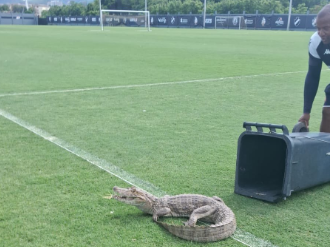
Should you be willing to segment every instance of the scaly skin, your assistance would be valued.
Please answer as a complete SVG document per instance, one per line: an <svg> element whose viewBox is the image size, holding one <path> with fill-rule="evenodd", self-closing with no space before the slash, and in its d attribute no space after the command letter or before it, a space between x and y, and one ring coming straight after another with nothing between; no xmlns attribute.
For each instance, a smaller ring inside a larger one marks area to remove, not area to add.
<svg viewBox="0 0 330 247"><path fill-rule="evenodd" d="M116 194L113 198L124 203L135 206L144 212L152 215L154 221L161 225L166 229L176 236L187 240L199 242L211 242L224 239L232 235L236 229L236 221L234 213L225 204L218 196L210 197L194 194L184 194L173 196L166 196L159 198L143 190L133 187L127 189L123 188L115 187L113 189ZM158 222L158 218L162 216L169 217L187 217L190 219L182 226L176 225L172 225L162 222ZM211 223L211 225L205 226L195 226L198 219Z"/></svg>

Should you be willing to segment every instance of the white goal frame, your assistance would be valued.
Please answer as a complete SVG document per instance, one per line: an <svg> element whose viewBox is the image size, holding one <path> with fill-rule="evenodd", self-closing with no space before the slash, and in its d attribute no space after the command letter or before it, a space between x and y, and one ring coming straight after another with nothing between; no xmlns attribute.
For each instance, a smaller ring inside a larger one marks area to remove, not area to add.
<svg viewBox="0 0 330 247"><path fill-rule="evenodd" d="M215 29L217 29L217 19L222 18L229 19L238 18L238 28L239 30L242 29L241 25L242 19L244 22L244 16L239 15L237 16L220 15L219 15L215 16Z"/></svg>
<svg viewBox="0 0 330 247"><path fill-rule="evenodd" d="M100 14L100 23L102 32L104 30L103 23L103 12L116 13L144 13L146 15L147 19L147 21L145 23L148 31L150 31L150 12L148 11L143 11L127 10L111 10L101 9Z"/></svg>

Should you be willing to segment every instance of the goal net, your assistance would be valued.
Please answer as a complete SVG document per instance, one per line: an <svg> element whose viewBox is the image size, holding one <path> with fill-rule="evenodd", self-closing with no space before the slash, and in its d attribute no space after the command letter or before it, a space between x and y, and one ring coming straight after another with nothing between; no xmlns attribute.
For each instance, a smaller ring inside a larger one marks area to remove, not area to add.
<svg viewBox="0 0 330 247"><path fill-rule="evenodd" d="M149 11L145 11L123 10L101 10L101 18L99 19L103 20L100 23L102 31L104 30L104 26L117 26L138 27L143 27L150 31L150 15Z"/></svg>
<svg viewBox="0 0 330 247"><path fill-rule="evenodd" d="M245 21L244 16L215 16L215 29L246 29L247 27Z"/></svg>

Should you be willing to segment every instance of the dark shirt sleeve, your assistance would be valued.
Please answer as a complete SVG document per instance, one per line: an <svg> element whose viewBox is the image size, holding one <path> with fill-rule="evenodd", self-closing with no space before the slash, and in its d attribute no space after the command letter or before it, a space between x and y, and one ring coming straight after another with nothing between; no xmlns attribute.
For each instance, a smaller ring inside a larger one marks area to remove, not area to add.
<svg viewBox="0 0 330 247"><path fill-rule="evenodd" d="M318 89L320 77L321 70L322 68L322 60L314 57L310 54L309 55L309 65L308 72L306 76L304 90L304 113L310 113L312 108L312 105L316 95Z"/></svg>

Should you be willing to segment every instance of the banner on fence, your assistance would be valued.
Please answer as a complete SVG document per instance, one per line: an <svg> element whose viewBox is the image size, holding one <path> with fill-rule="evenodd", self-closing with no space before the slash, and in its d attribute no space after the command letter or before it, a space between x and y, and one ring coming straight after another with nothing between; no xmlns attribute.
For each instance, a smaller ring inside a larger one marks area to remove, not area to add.
<svg viewBox="0 0 330 247"><path fill-rule="evenodd" d="M205 28L221 28L236 29L240 27L250 29L286 29L288 25L288 15L282 14L251 14L247 15L205 15ZM158 27L193 28L203 28L203 15L176 15L150 15L150 25L153 27ZM100 16L55 16L47 18L48 24L86 25L100 25ZM142 16L118 15L113 15L111 16L104 16L103 21L103 25L116 26L120 25L129 26L145 26L146 17ZM296 14L291 16L289 26L290 30L315 30L315 25L316 15L298 15ZM238 25L241 17L243 16L245 25Z"/></svg>

